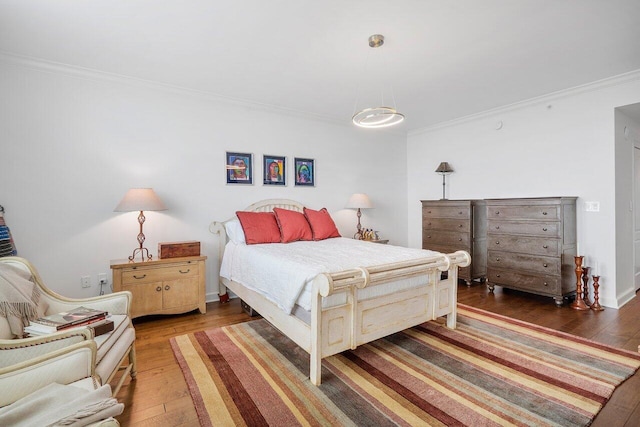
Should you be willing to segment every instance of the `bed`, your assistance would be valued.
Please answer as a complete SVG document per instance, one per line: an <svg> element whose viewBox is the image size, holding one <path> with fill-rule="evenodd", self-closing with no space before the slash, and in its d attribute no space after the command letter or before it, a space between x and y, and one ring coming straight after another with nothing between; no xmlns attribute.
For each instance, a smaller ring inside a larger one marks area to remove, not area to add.
<svg viewBox="0 0 640 427"><path fill-rule="evenodd" d="M368 251L394 251L395 261L363 267L359 265L339 271L323 272L316 274L307 286L310 297L309 310L300 309L298 305L290 312L284 310L276 300L265 297L258 291L235 280L220 276L220 294L222 302L229 289L304 350L310 354L310 381L317 386L321 383L321 359L327 357L442 316L446 316L446 326L452 329L456 327L456 312L458 268L468 266L471 260L468 252L460 251L449 254L395 247L388 247L368 242L356 242L360 245L371 245L364 248ZM251 212L270 212L277 208L302 212L304 207L300 202L284 199L269 199L255 203L244 210ZM222 254L228 255L233 246L226 235L225 224L231 220L213 222L209 229L215 236L219 249L221 270L225 269ZM412 251L417 255L398 259L396 255L402 251ZM350 239L341 239L345 246L356 244ZM242 260L247 266L252 262L250 257ZM275 243L281 246L296 245ZM312 245L321 242L305 242ZM258 247L267 245L245 245Z"/></svg>

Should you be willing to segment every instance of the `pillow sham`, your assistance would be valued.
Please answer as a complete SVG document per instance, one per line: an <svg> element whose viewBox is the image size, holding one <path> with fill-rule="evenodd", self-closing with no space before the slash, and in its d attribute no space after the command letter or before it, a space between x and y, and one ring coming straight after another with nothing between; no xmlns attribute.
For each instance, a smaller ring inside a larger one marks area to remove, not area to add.
<svg viewBox="0 0 640 427"><path fill-rule="evenodd" d="M232 219L224 224L225 230L228 237L231 241L237 244L246 244L244 232L241 224L238 219Z"/></svg>
<svg viewBox="0 0 640 427"><path fill-rule="evenodd" d="M237 211L236 214L241 224L244 233L246 244L273 243L279 243L281 240L280 231L276 219L275 214L271 212L255 212Z"/></svg>
<svg viewBox="0 0 640 427"><path fill-rule="evenodd" d="M273 208L278 225L280 229L282 243L287 243L297 241L310 241L313 239L312 232L308 221L303 213L291 210L279 208Z"/></svg>
<svg viewBox="0 0 640 427"><path fill-rule="evenodd" d="M323 208L318 211L306 208L303 208L304 214L310 225L312 232L313 240L317 241L341 236L334 222L328 212L326 208Z"/></svg>

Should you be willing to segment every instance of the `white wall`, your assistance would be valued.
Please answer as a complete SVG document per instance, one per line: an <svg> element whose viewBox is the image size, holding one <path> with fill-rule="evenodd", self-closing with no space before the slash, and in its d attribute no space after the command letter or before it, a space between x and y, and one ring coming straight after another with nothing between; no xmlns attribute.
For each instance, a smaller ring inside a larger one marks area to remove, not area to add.
<svg viewBox="0 0 640 427"><path fill-rule="evenodd" d="M214 220L223 220L252 203L265 198L292 198L312 208L328 207L344 236L355 233L356 211L342 209L353 192L367 192L377 208L363 212L362 226L374 228L393 243L406 245L407 216L406 179L406 137L388 132L374 132L231 103L224 103L206 96L135 81L59 67L51 70L36 63L27 65L0 61L0 202L6 209L5 217L21 255L32 261L48 285L57 292L74 298L98 295L97 273L109 273L109 260L126 258L137 245L137 213L114 213L113 209L130 187L153 187L169 209L163 212L146 212L145 244L155 255L159 241L201 240L203 255L207 255L207 299L217 299L217 255L209 225ZM225 151L252 152L257 167L253 186L225 185ZM287 187L262 186L262 154L287 155ZM317 187L293 187L291 168L293 156L315 158ZM88 289L80 288L80 276L90 275L94 285Z"/></svg>
<svg viewBox="0 0 640 427"><path fill-rule="evenodd" d="M577 218L579 251L585 258L585 265L594 267L601 276L601 304L611 307L618 307L632 297L628 292L633 283L627 283L626 273L622 283L616 269L616 253L615 134L614 111L616 107L640 101L640 83L639 73L530 101L410 134L408 138L407 156L408 166L408 242L411 247L421 247L421 220L420 199L439 199L441 195L441 176L433 172L441 161L448 161L456 171L447 177L449 199L538 197L547 196L579 196ZM584 201L600 201L600 212L584 212ZM502 121L502 129L496 129Z"/></svg>

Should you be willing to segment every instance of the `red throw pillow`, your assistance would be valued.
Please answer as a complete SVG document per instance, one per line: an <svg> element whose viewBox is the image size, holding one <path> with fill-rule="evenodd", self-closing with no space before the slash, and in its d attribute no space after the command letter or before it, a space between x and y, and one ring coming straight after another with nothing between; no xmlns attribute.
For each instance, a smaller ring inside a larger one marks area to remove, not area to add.
<svg viewBox="0 0 640 427"><path fill-rule="evenodd" d="M309 224L304 214L296 211L278 208L273 208L280 230L282 243L286 243L303 240L309 241L312 240L312 232Z"/></svg>
<svg viewBox="0 0 640 427"><path fill-rule="evenodd" d="M246 244L273 243L279 243L281 240L280 231L275 216L272 212L254 212L238 211L236 214L242 226L245 236Z"/></svg>
<svg viewBox="0 0 640 427"><path fill-rule="evenodd" d="M313 239L317 241L329 238L340 237L341 236L334 222L325 207L318 211L304 207L304 214L311 227Z"/></svg>

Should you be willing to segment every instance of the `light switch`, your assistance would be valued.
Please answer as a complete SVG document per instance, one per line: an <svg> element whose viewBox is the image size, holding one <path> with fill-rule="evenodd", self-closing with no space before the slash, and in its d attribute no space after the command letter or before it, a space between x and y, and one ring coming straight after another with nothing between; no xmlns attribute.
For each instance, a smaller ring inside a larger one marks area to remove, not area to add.
<svg viewBox="0 0 640 427"><path fill-rule="evenodd" d="M599 212L600 210L600 203L597 201L589 201L585 202L585 211L588 212Z"/></svg>

